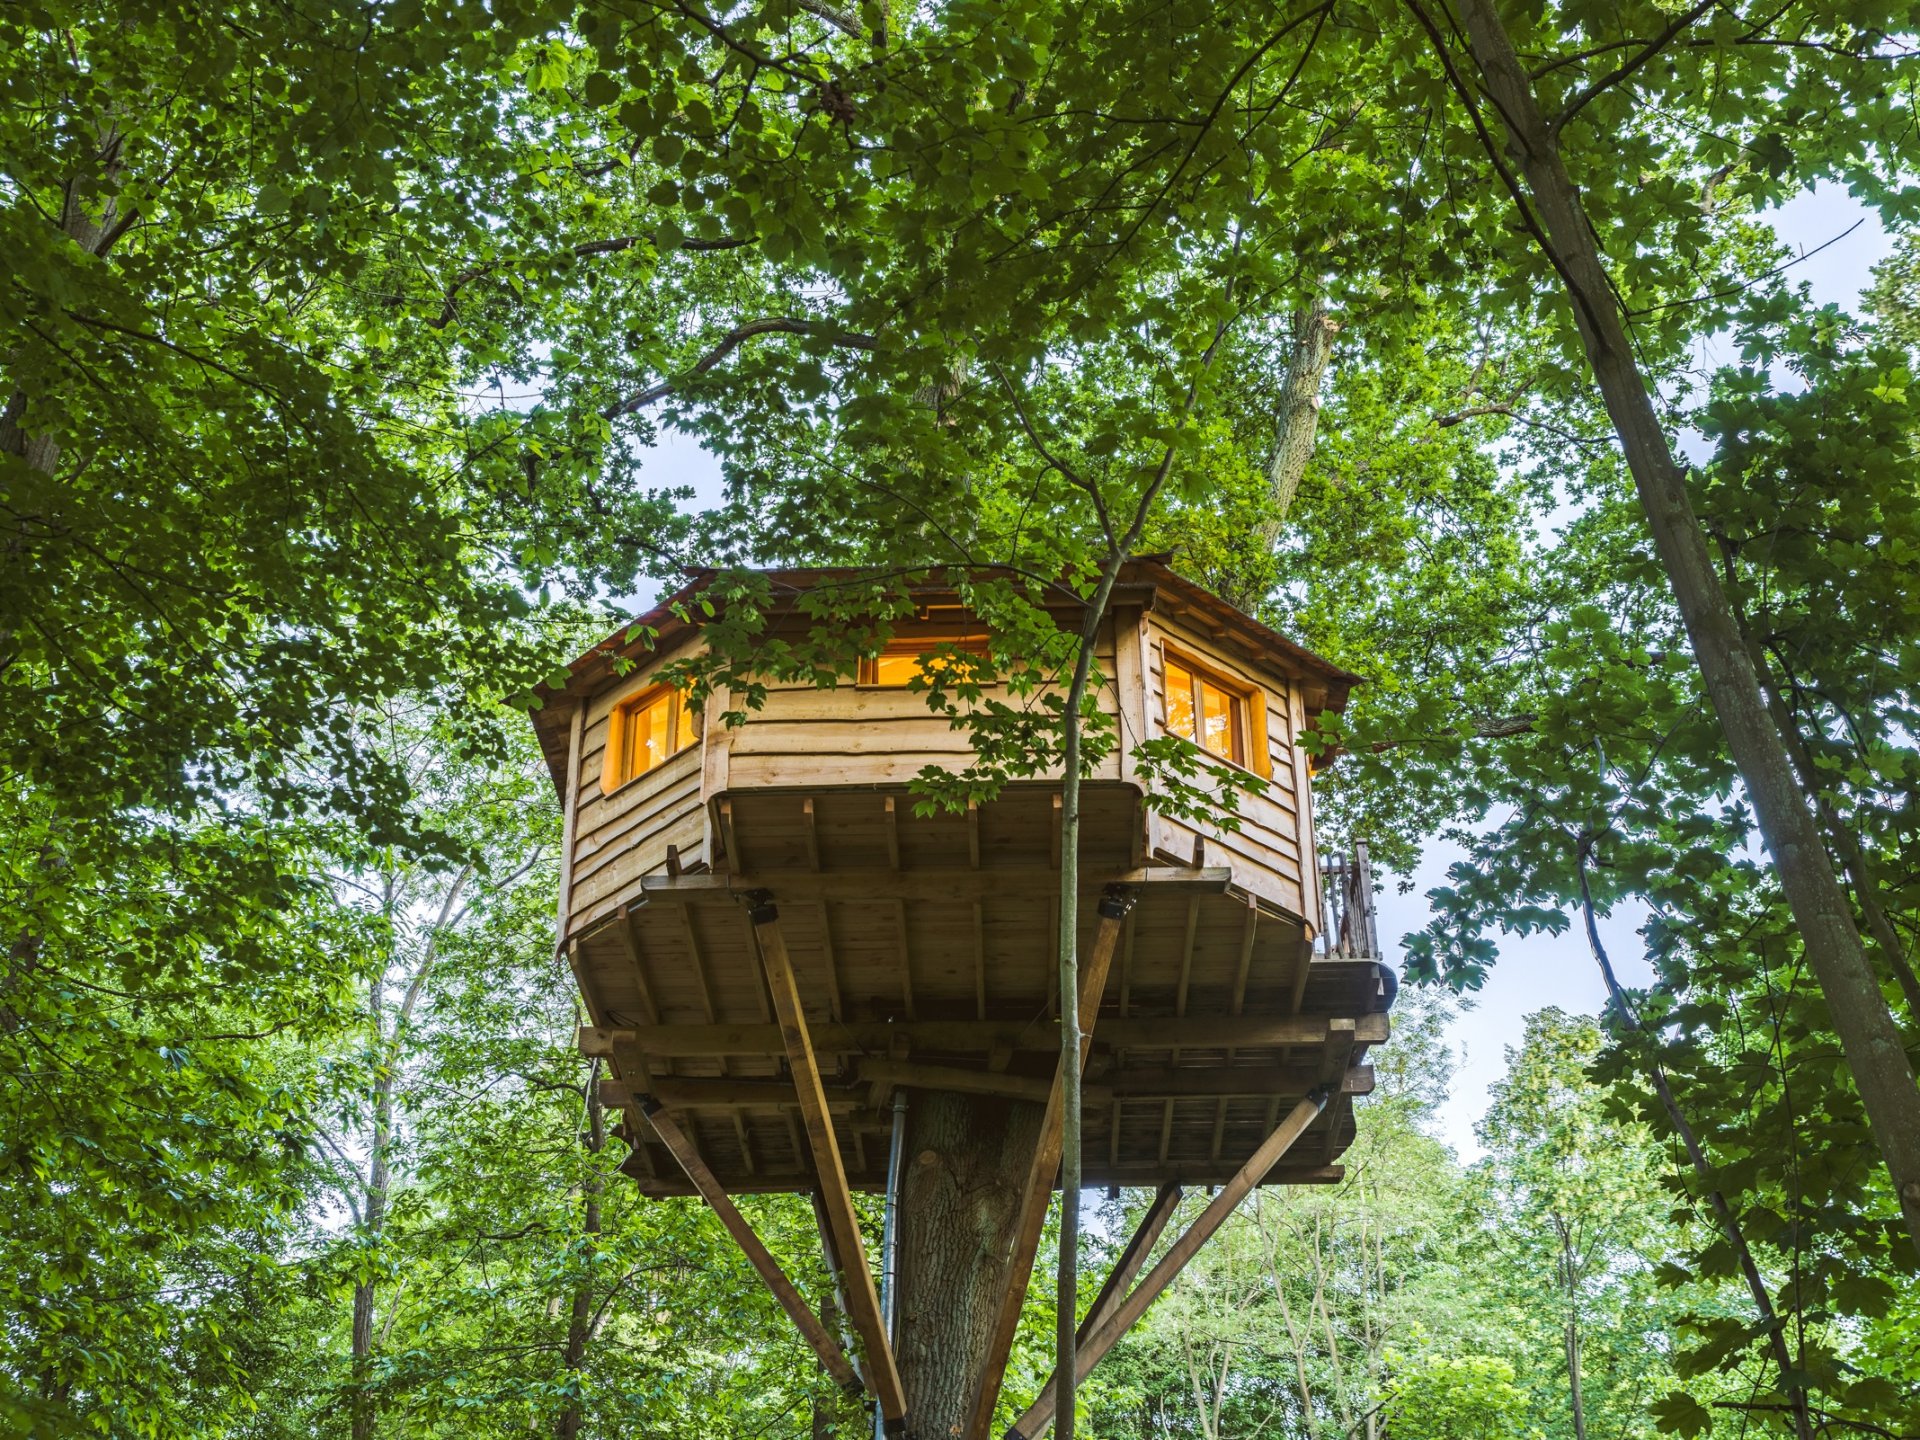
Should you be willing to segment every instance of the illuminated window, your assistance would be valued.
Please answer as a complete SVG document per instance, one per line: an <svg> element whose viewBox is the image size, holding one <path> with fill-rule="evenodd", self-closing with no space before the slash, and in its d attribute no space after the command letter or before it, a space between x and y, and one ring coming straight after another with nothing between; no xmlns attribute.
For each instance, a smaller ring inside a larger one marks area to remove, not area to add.
<svg viewBox="0 0 1920 1440"><path fill-rule="evenodd" d="M938 655L929 656L923 665L922 655L941 646L950 646L984 658L988 652L984 639L949 635L889 641L878 656L861 659L857 681L862 686L905 687L916 677L933 670L952 667L951 660Z"/></svg>
<svg viewBox="0 0 1920 1440"><path fill-rule="evenodd" d="M1248 695L1169 654L1165 663L1166 689L1166 726L1170 733L1181 735L1215 755L1241 765L1248 765Z"/></svg>
<svg viewBox="0 0 1920 1440"><path fill-rule="evenodd" d="M661 685L617 706L611 716L608 745L603 770L603 788L609 791L653 769L678 752L692 745L696 739L695 712L679 689Z"/></svg>

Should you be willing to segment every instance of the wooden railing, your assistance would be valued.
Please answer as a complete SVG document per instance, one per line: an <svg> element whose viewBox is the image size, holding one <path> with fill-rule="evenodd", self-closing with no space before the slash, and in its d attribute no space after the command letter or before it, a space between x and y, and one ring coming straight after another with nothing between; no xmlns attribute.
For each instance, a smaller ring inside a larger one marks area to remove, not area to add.
<svg viewBox="0 0 1920 1440"><path fill-rule="evenodd" d="M1374 902L1373 879L1366 844L1357 842L1351 855L1331 853L1321 855L1323 924L1314 946L1318 953L1334 958L1381 959Z"/></svg>

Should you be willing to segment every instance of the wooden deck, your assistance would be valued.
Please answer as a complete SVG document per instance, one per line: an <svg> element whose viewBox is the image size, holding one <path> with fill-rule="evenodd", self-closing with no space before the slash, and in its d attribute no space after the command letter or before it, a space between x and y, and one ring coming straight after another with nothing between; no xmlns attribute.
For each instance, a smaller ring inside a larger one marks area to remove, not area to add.
<svg viewBox="0 0 1920 1440"><path fill-rule="evenodd" d="M729 1192L806 1191L818 1184L749 906L771 900L779 918L850 1185L872 1191L884 1187L886 1110L895 1085L1045 1100L1057 1062L1055 923L1058 875L1057 789L1024 784L968 814L917 815L905 787L735 792L715 800L735 871L645 876L640 889L568 946L593 1022L581 1043L611 1061L610 1099L656 1098ZM1272 1130L1279 1114L1317 1085L1333 1082L1338 1091L1268 1184L1332 1181L1353 1131L1352 1097L1371 1088L1364 1052L1387 1037L1386 990L1374 960L1314 958L1306 919L1235 886L1228 868L1134 865L1142 802L1132 784L1109 780L1084 787L1084 938L1091 939L1104 886L1124 884L1134 897L1095 1023L1085 1085L1087 1184L1223 1183ZM691 1194L693 1184L645 1123L632 1123L629 1172L649 1195Z"/></svg>

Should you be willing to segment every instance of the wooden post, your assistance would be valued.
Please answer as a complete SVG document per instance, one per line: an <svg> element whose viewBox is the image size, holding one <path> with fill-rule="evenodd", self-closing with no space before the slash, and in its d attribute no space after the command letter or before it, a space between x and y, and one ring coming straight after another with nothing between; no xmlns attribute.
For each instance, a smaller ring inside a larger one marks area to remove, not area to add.
<svg viewBox="0 0 1920 1440"><path fill-rule="evenodd" d="M1065 1115L1063 1065L1056 1065L1041 1131L1027 1176L1004 1275L1001 1299L986 1354L985 1366L965 1433L966 1440L986 1440L1006 1370L1061 1159ZM1134 902L1131 894L1114 887L1100 903L1098 929L1079 978L1079 1008L1082 1030L1078 1061L1083 1069L1090 1050L1094 1023L1125 919Z"/></svg>
<svg viewBox="0 0 1920 1440"><path fill-rule="evenodd" d="M725 1227L838 1385L849 1391L858 1391L861 1383L845 1353L815 1315L690 1142L657 1101L649 1099L642 1108L654 1130Z"/></svg>
<svg viewBox="0 0 1920 1440"><path fill-rule="evenodd" d="M1161 1185L1155 1198L1100 1290L1076 1333L1081 1347L1128 1291L1184 1194L1182 1187L1175 1182Z"/></svg>
<svg viewBox="0 0 1920 1440"><path fill-rule="evenodd" d="M1079 1349L1075 1375L1083 1379L1138 1320L1244 1199L1323 1110L1330 1092L1323 1086L1302 1099L1248 1161L1217 1194L1197 1219L1134 1290L1113 1309ZM1057 1377L1049 1380L1038 1398L1007 1432L1006 1440L1034 1440L1054 1415Z"/></svg>
<svg viewBox="0 0 1920 1440"><path fill-rule="evenodd" d="M801 1114L820 1181L820 1195L842 1267L841 1277L849 1313L864 1348L867 1371L889 1431L904 1430L906 1413L904 1393L861 1238L843 1160L838 1145L778 913L770 897L760 897L749 915L758 940L777 1020L793 1076Z"/></svg>

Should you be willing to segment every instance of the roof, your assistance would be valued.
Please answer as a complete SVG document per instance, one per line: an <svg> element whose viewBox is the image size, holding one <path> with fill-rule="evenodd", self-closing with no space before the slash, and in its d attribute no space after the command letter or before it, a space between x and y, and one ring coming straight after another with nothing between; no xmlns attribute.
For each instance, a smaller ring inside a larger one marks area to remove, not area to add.
<svg viewBox="0 0 1920 1440"><path fill-rule="evenodd" d="M1343 710L1352 686L1365 681L1295 642L1171 569L1166 555L1148 555L1128 560L1118 579L1109 607L1131 604L1197 613L1222 638L1258 662L1266 662L1305 683L1308 713ZM695 571L688 583L648 611L622 625L567 666L569 678L562 687L536 686L542 704L530 714L557 787L564 797L569 718L567 708L553 701L590 695L619 674L617 663L673 653L701 630L700 621L682 618L694 600L725 572L715 567ZM869 576L874 572L846 566L761 570L776 592L795 596L828 582ZM950 595L954 586L943 579L908 585L909 594ZM984 579L1004 572L992 567L974 573ZM642 638L626 639L638 629Z"/></svg>

